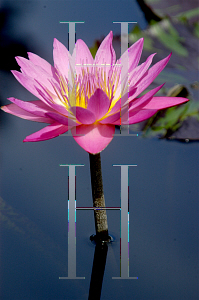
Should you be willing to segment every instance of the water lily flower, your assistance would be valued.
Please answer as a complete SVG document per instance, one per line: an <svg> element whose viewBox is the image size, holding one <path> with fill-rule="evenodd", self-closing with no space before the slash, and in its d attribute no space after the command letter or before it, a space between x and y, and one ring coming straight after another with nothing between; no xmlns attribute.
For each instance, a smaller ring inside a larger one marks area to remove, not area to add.
<svg viewBox="0 0 199 300"><path fill-rule="evenodd" d="M142 51L143 45L143 37L134 44L124 53L120 59L116 61L116 56L112 44L113 35L111 31L101 43L94 60L86 44L80 38L76 43L72 56L65 46L56 39L54 39L54 48L53 53L54 67L50 65L47 61L32 53L28 53L29 60L22 57L16 57L17 63L21 68L21 72L13 71L12 72L16 79L28 90L40 100L32 101L23 101L12 97L7 99L13 103L2 107L5 112L12 114L21 118L37 122L42 122L50 124L25 138L24 142L43 141L56 137L70 130L75 140L83 149L92 154L100 153L110 142L113 138L115 130L115 125L125 125L137 123L149 118L159 110L186 102L189 99L178 97L153 97L163 85L153 89L142 96L138 97L152 82L164 68L168 62L171 55L160 61L150 68L154 54L150 55L144 63L138 65Z"/></svg>

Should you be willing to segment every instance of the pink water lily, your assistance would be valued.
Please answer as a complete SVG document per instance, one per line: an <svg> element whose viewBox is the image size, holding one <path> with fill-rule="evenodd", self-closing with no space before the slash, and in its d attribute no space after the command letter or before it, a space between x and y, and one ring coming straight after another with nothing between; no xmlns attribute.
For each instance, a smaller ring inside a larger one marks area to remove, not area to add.
<svg viewBox="0 0 199 300"><path fill-rule="evenodd" d="M50 65L47 61L32 53L28 53L29 60L22 57L16 57L17 63L21 68L21 72L13 71L12 72L16 79L28 90L40 100L26 102L15 98L7 98L13 103L2 107L4 111L24 119L40 122L51 124L25 138L24 142L43 141L56 137L66 132L71 129L72 134L77 143L85 150L90 153L95 154L100 152L110 143L113 138L115 130L115 125L124 125L137 123L149 118L159 110L186 102L189 99L178 97L153 97L163 85L160 86L146 93L144 96L138 97L152 82L164 68L168 62L171 55L160 61L150 68L154 54L150 55L146 61L138 66L143 46L143 38L139 40L128 49L117 62L115 52L112 46L112 41L113 35L111 31L102 42L96 54L94 60L86 44L81 40L77 40L72 56L63 44L54 38L54 48L53 53L54 63L54 67Z"/></svg>

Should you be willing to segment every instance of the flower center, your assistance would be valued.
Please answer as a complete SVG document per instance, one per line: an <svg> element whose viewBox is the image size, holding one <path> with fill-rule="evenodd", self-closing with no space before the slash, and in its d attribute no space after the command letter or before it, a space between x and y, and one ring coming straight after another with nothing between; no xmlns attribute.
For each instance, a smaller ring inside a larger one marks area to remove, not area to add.
<svg viewBox="0 0 199 300"><path fill-rule="evenodd" d="M81 65L81 71L75 74L71 67L69 74L69 78L64 78L57 69L57 76L59 81L60 87L59 92L54 88L58 97L65 106L68 111L70 111L70 106L79 106L85 108L87 108L89 98L93 95L98 88L102 89L107 95L111 102L113 98L116 90L120 82L120 74L121 68L119 65L109 66L108 73L106 69L108 66L90 65Z"/></svg>

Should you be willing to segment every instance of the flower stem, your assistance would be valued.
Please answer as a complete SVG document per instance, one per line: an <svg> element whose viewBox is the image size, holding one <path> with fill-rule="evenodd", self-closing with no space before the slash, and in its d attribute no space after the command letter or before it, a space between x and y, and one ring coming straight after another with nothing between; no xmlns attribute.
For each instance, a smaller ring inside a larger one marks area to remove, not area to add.
<svg viewBox="0 0 199 300"><path fill-rule="evenodd" d="M109 241L108 230L107 216L105 206L105 201L103 189L102 175L101 166L101 162L100 153L96 154L90 154L89 152L90 166L91 177L92 193L93 198L94 216L95 220L96 238L97 241Z"/></svg>

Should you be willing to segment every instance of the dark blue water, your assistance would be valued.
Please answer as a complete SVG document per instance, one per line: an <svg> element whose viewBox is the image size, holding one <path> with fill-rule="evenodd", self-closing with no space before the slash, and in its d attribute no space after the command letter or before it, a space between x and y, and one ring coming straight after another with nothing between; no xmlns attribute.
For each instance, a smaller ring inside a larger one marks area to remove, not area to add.
<svg viewBox="0 0 199 300"><path fill-rule="evenodd" d="M89 236L95 233L93 211L77 211L76 226L77 276L86 279L72 280L59 280L59 276L68 276L68 169L59 167L59 164L85 164L76 170L76 192L77 206L92 206L88 153L78 146L72 137L65 136L39 143L23 143L22 140L28 135L40 129L43 125L23 120L13 116L1 113L0 149L1 161L1 195L0 282L0 299L4 300L74 300L88 299L89 287L95 246L89 241ZM120 277L120 211L107 211L109 230L115 241L109 246L101 296L101 300L118 299L149 300L183 300L198 299L198 144L171 142L154 139L144 139L139 136L129 136L125 137L115 137L111 143L101 154L106 206L120 207L120 198L121 180L119 167L113 167L114 164L137 164L137 168L129 168L129 276L138 278L138 280L116 280L111 277ZM84 25L78 25L77 38L82 38L91 46L94 39L106 34L111 30L118 34L121 28L112 21L139 21L142 27L145 23L141 13L133 1L28 1L5 1L15 12L3 32L6 36L10 35L16 41L22 38L28 51L35 52L52 63L52 44L54 36L64 43L67 39L67 28L63 28L59 21L68 20L86 21ZM1 80L1 104L9 104L5 99L12 96L25 100L36 99L28 92L5 70L0 72Z"/></svg>
<svg viewBox="0 0 199 300"><path fill-rule="evenodd" d="M135 299L191 299L197 299L198 261L198 145L144 139L130 137L115 137L110 145L101 155L106 203L107 206L120 206L120 170L111 165L116 164L138 164L136 168L129 168L129 276L138 276L139 280L115 280L111 278L120 276L120 249L119 245L120 229L120 211L108 211L108 221L110 234L116 239L109 247L107 261L102 292L102 299L119 299L123 297ZM13 125L15 130L5 128L2 134L2 178L1 193L2 201L5 206L2 211L1 248L1 267L2 299L87 299L94 252L94 247L89 241L89 236L94 233L93 211L77 211L77 276L86 278L83 280L59 280L59 276L67 276L67 254L68 249L67 232L67 180L68 172L67 168L60 168L59 163L74 164L85 164L85 166L77 169L77 206L92 206L88 155L75 142L72 137L62 137L46 142L25 145L21 141L23 133L31 128L24 129L25 121L14 118Z"/></svg>

